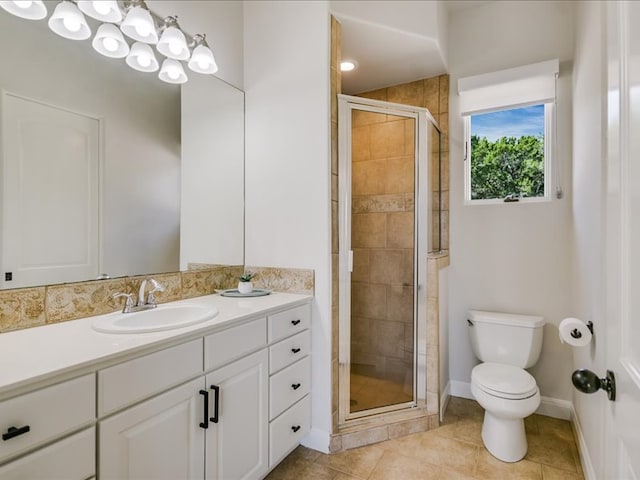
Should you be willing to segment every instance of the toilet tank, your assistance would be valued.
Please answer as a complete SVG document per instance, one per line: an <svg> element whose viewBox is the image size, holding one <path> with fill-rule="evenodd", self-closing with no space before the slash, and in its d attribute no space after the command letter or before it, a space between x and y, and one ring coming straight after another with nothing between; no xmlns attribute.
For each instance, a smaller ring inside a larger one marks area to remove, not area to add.
<svg viewBox="0 0 640 480"><path fill-rule="evenodd" d="M524 368L528 368L534 365L538 360L542 348L544 317L472 310L467 314L467 322L473 351L477 358L483 362L492 362L506 364Z"/></svg>

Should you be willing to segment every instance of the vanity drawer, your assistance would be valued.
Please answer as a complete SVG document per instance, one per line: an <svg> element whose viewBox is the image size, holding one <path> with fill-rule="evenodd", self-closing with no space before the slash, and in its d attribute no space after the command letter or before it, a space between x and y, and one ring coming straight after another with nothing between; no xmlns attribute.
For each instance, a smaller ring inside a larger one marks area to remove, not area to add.
<svg viewBox="0 0 640 480"><path fill-rule="evenodd" d="M63 435L95 420L95 376L91 374L0 402L0 430L3 435L3 441L0 441L0 461L4 460L54 438ZM24 431L24 433L11 437L10 428Z"/></svg>
<svg viewBox="0 0 640 480"><path fill-rule="evenodd" d="M299 444L300 440L310 429L311 404L309 394L270 423L269 430L269 464L270 468L277 464L283 457Z"/></svg>
<svg viewBox="0 0 640 480"><path fill-rule="evenodd" d="M190 342L137 358L105 369L98 372L98 417L103 416L135 402L141 400L202 373L203 369L203 352L202 339L197 339Z"/></svg>
<svg viewBox="0 0 640 480"><path fill-rule="evenodd" d="M310 358L306 357L301 360L270 377L269 394L270 392L270 420L272 420L308 393L310 389Z"/></svg>
<svg viewBox="0 0 640 480"><path fill-rule="evenodd" d="M310 331L306 330L292 337L286 339L270 347L269 352L269 372L272 374L300 359L306 356L310 353Z"/></svg>
<svg viewBox="0 0 640 480"><path fill-rule="evenodd" d="M93 427L63 440L58 441L47 447L0 467L0 480L48 480L52 479L83 480L95 477L95 428Z"/></svg>
<svg viewBox="0 0 640 480"><path fill-rule="evenodd" d="M268 316L268 338L270 344L284 338L292 335L309 328L310 320L310 305L305 305Z"/></svg>
<svg viewBox="0 0 640 480"><path fill-rule="evenodd" d="M267 345L266 328L266 318L260 318L260 319L227 329L205 337L205 371L209 371L262 348Z"/></svg>

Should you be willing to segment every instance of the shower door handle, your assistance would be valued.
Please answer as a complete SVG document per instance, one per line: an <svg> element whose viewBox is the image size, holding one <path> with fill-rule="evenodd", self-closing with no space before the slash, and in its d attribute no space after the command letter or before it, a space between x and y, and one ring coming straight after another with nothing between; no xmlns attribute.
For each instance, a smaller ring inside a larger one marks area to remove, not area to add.
<svg viewBox="0 0 640 480"><path fill-rule="evenodd" d="M348 270L351 274L353 271L353 250L349 250L348 255Z"/></svg>

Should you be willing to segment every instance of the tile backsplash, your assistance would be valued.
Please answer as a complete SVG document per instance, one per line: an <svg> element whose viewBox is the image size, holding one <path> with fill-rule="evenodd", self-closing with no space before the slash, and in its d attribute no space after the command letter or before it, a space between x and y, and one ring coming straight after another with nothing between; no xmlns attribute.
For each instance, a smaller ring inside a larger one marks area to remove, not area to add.
<svg viewBox="0 0 640 480"><path fill-rule="evenodd" d="M218 289L228 289L237 287L238 278L245 270L244 266L210 266L198 264L197 269L177 272L124 277L114 279L89 281L0 291L0 333L113 312L122 308L123 298L113 300L112 295L117 292L132 293L136 298L141 283L144 279L153 278L162 284L164 291L155 293L158 303L162 303L212 294ZM257 274L254 284L258 287L284 292L314 294L313 270L260 267L246 267L246 270Z"/></svg>

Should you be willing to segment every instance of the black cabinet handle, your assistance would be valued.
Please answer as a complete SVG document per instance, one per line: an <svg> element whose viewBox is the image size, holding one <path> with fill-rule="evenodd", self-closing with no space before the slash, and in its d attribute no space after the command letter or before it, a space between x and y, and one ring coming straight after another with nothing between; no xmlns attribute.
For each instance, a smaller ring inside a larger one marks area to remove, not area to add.
<svg viewBox="0 0 640 480"><path fill-rule="evenodd" d="M214 413L212 417L210 417L210 421L214 423L218 423L219 421L219 401L220 387L215 385L210 385L210 389L214 390Z"/></svg>
<svg viewBox="0 0 640 480"><path fill-rule="evenodd" d="M302 427L298 425L296 426L292 426L291 428L295 434L296 433L301 429L301 428Z"/></svg>
<svg viewBox="0 0 640 480"><path fill-rule="evenodd" d="M291 349L292 353L296 354L300 352L301 350L301 348L293 348Z"/></svg>
<svg viewBox="0 0 640 480"><path fill-rule="evenodd" d="M200 422L199 426L204 429L208 429L208 420L209 422L208 415L209 393L205 390L200 390L199 393L200 394L204 396L204 422Z"/></svg>
<svg viewBox="0 0 640 480"><path fill-rule="evenodd" d="M2 435L2 441L6 441L26 433L30 431L30 427L31 426L27 425L19 428L13 426L8 428L7 432L3 434Z"/></svg>
<svg viewBox="0 0 640 480"><path fill-rule="evenodd" d="M298 320L292 320L291 323L293 326L298 326L296 325L300 324L301 320L297 319Z"/></svg>
<svg viewBox="0 0 640 480"><path fill-rule="evenodd" d="M297 384L292 384L291 386L293 390L298 390L296 389L300 388L301 384L299 383L295 383Z"/></svg>

